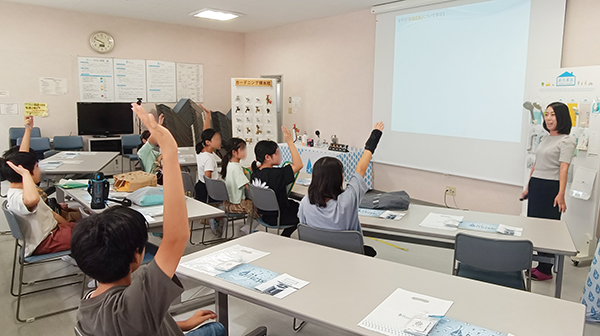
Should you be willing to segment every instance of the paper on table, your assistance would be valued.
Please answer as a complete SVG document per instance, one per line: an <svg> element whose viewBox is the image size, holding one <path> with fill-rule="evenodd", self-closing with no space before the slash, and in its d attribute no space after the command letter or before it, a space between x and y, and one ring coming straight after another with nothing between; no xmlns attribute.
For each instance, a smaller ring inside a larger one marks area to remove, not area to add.
<svg viewBox="0 0 600 336"><path fill-rule="evenodd" d="M403 332L403 331L408 324L417 314L422 313L431 316L444 316L453 304L453 301L444 300L416 293L411 292L398 288L366 317L358 325L366 329L378 332L385 335L394 336L400 336L409 335Z"/></svg>
<svg viewBox="0 0 600 336"><path fill-rule="evenodd" d="M385 210L381 210L364 208L359 208L358 210L358 214L359 216L378 217L382 215L382 214L386 212Z"/></svg>
<svg viewBox="0 0 600 336"><path fill-rule="evenodd" d="M430 213L420 224L420 226L438 229L441 229L453 231L457 230L459 224L463 220L464 216L454 216L434 213Z"/></svg>
<svg viewBox="0 0 600 336"><path fill-rule="evenodd" d="M498 227L497 232L502 234L509 235L518 236L522 236L523 228L509 226L501 224L499 224Z"/></svg>
<svg viewBox="0 0 600 336"><path fill-rule="evenodd" d="M584 167L578 166L573 177L573 181L570 192L572 197L585 200L589 200L593 189L595 179L597 172L596 170L590 169Z"/></svg>
<svg viewBox="0 0 600 336"><path fill-rule="evenodd" d="M96 152L78 152L78 155L95 155L98 153Z"/></svg>
<svg viewBox="0 0 600 336"><path fill-rule="evenodd" d="M155 206L151 206L140 208L136 208L134 209L143 215L147 215L153 217L162 216L164 213L164 209L163 205L159 205Z"/></svg>
<svg viewBox="0 0 600 336"><path fill-rule="evenodd" d="M395 220L397 221L403 218L406 214L407 213L388 211L386 211L380 215L381 218Z"/></svg>
<svg viewBox="0 0 600 336"><path fill-rule="evenodd" d="M298 185L309 186L311 183L311 179L298 179L297 181L296 179L296 184Z"/></svg>
<svg viewBox="0 0 600 336"><path fill-rule="evenodd" d="M179 267L183 267L206 274L214 276L223 272L216 269L216 266L222 263L230 261L234 261L246 263L252 262L269 254L268 252L259 251L254 249L235 244L236 245L217 251L208 255L197 258L180 264Z"/></svg>
<svg viewBox="0 0 600 336"><path fill-rule="evenodd" d="M223 271L215 276L217 277L243 287L256 290L256 287L277 277L280 275L279 273L250 264L246 263L227 271Z"/></svg>
<svg viewBox="0 0 600 336"><path fill-rule="evenodd" d="M266 282L255 287L258 290L262 292L281 299L298 290L309 284L309 282L293 277L288 274L281 274L275 278Z"/></svg>
<svg viewBox="0 0 600 336"><path fill-rule="evenodd" d="M63 162L63 164L79 164L83 163L83 160L66 160L61 162Z"/></svg>
<svg viewBox="0 0 600 336"><path fill-rule="evenodd" d="M63 162L61 161L40 161L39 163L39 167L43 170L53 170L58 168L58 167L62 166Z"/></svg>

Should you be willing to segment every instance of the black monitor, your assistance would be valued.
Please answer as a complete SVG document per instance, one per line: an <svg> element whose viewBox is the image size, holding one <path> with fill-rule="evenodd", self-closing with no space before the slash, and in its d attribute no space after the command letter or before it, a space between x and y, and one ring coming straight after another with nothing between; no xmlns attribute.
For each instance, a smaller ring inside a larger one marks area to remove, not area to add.
<svg viewBox="0 0 600 336"><path fill-rule="evenodd" d="M134 129L134 122L133 113L130 103L78 102L77 104L78 132L79 135L102 135L104 136L122 134L132 134Z"/></svg>

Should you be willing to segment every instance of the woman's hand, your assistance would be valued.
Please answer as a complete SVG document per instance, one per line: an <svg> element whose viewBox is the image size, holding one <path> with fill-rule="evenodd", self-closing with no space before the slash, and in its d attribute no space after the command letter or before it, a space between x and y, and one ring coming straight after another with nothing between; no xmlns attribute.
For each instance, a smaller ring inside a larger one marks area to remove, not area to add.
<svg viewBox="0 0 600 336"><path fill-rule="evenodd" d="M383 131L384 127L384 123L380 121L381 122L377 122L374 126L375 131L376 130Z"/></svg>
<svg viewBox="0 0 600 336"><path fill-rule="evenodd" d="M527 199L528 197L528 188L526 188L523 192L521 198L523 200Z"/></svg>
<svg viewBox="0 0 600 336"><path fill-rule="evenodd" d="M565 195L560 193L556 196L556 197L554 201L554 206L555 208L558 204L559 211L562 213L566 212L567 209L565 201Z"/></svg>

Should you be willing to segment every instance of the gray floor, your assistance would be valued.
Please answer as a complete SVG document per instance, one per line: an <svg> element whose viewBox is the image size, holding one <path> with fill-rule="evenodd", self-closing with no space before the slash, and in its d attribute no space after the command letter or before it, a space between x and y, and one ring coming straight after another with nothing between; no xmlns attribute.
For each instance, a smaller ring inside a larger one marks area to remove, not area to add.
<svg viewBox="0 0 600 336"><path fill-rule="evenodd" d="M75 320L75 312L66 313L28 323L17 323L14 316L16 301L9 293L10 279L14 242L11 236L3 234L0 238L0 269L6 270L0 274L0 302L3 308L0 315L1 335L40 336L54 336L73 335L73 327ZM451 269L452 251L448 250L404 243L388 242L394 245L409 249L405 251L381 242L366 238L366 244L373 246L378 252L377 258L393 261L450 274ZM296 335L292 329L292 318L233 298L230 301L230 313L231 335L242 335L260 325L266 325L269 329L269 335ZM24 315L44 313L51 309L66 307L77 304L81 287L71 286L47 293L34 295L24 300ZM588 267L574 267L568 262L565 266L565 272L563 292L563 299L579 302L581 295L582 287L587 276ZM52 265L37 266L29 271L31 275L46 273L57 275L77 270L63 262L57 262ZM338 331L325 329L309 324L297 335L311 336L316 335L346 335ZM553 282L533 283L533 292L544 295L552 295L554 290ZM585 336L600 335L600 324L593 325L587 324L585 331ZM202 248L190 245L185 253L189 253ZM184 319L188 314L176 316L176 319ZM194 240L200 239L199 233L194 233ZM235 224L238 229L242 224ZM205 307L210 310L215 307Z"/></svg>

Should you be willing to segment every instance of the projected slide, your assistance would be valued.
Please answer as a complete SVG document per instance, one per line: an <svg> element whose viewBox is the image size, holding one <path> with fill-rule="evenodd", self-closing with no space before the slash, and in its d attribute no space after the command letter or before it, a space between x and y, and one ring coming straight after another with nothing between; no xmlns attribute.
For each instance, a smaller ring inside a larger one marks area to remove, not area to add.
<svg viewBox="0 0 600 336"><path fill-rule="evenodd" d="M397 16L395 20L395 36L392 111L392 130L401 132L427 134L508 142L520 142L528 45L531 0L495 0L479 3Z"/></svg>

